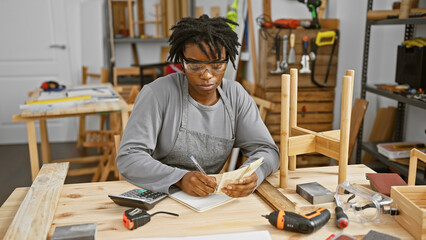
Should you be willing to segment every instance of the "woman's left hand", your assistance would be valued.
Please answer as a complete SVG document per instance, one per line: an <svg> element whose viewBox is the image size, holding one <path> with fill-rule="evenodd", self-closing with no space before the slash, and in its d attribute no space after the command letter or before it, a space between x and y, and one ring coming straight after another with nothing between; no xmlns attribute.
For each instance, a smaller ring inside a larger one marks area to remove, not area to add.
<svg viewBox="0 0 426 240"><path fill-rule="evenodd" d="M258 178L256 173L254 173L250 175L250 176L242 178L239 180L238 184L230 184L226 187L221 190L227 195L231 197L237 198L238 197L243 197L247 196L252 193L256 186L257 186L257 182Z"/></svg>

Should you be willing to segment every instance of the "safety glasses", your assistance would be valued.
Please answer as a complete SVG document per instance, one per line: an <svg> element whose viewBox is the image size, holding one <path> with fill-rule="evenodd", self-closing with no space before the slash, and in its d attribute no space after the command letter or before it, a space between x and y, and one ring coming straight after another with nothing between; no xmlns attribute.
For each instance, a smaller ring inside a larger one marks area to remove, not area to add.
<svg viewBox="0 0 426 240"><path fill-rule="evenodd" d="M225 72L228 61L228 58L224 59L226 60L218 61L207 62L193 61L189 60L184 57L183 58L184 68L186 72L191 73L201 74L205 72L205 69L208 69L211 74L220 74Z"/></svg>

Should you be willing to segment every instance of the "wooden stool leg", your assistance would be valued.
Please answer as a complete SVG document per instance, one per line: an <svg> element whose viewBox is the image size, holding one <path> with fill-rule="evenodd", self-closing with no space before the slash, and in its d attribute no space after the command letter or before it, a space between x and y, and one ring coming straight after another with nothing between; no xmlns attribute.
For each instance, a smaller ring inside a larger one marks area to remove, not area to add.
<svg viewBox="0 0 426 240"><path fill-rule="evenodd" d="M292 135L291 130L292 128L297 126L297 109L298 79L298 71L295 67L290 70L290 110L289 127L290 125L289 132L291 137ZM295 170L296 168L296 156L289 156L289 170Z"/></svg>
<svg viewBox="0 0 426 240"><path fill-rule="evenodd" d="M339 163L339 171L338 182L339 184L346 181L348 160L349 142L350 127L351 113L352 100L353 92L353 77L349 76L343 76L342 93L341 117L340 130L340 140Z"/></svg>
<svg viewBox="0 0 426 240"><path fill-rule="evenodd" d="M99 162L98 166L92 178L92 182L100 181L99 180L100 176L103 171L104 168L110 154L110 148L106 148L108 149L105 149L104 153L100 161Z"/></svg>
<svg viewBox="0 0 426 240"><path fill-rule="evenodd" d="M84 141L84 133L86 129L85 118L85 116L80 116L79 121L79 132L77 142L77 147L83 146L82 145Z"/></svg>
<svg viewBox="0 0 426 240"><path fill-rule="evenodd" d="M282 83L281 90L281 109L280 144L280 187L283 188L287 187L288 179L288 158L289 124L289 108L290 80L290 75L286 74L283 74L281 79Z"/></svg>

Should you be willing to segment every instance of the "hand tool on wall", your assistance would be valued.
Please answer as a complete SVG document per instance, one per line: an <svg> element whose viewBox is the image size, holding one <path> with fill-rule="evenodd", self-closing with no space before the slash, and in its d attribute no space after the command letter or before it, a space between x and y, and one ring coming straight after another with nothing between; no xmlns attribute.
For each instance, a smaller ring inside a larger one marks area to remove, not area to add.
<svg viewBox="0 0 426 240"><path fill-rule="evenodd" d="M287 71L289 67L287 61L287 47L288 37L289 36L285 35L283 37L283 48L282 55L281 68L283 72L285 72Z"/></svg>
<svg viewBox="0 0 426 240"><path fill-rule="evenodd" d="M303 36L302 41L303 49L303 53L301 61L302 67L302 69L298 72L301 74L310 74L311 72L311 70L309 68L309 60L308 49L309 39L307 36Z"/></svg>
<svg viewBox="0 0 426 240"><path fill-rule="evenodd" d="M283 73L283 70L281 69L280 60L280 36L277 34L275 38L275 43L276 57L276 69L270 72L272 74L279 74Z"/></svg>
<svg viewBox="0 0 426 240"><path fill-rule="evenodd" d="M293 212L283 211L284 210L271 212L269 215L261 215L268 219L271 224L279 229L284 230L301 233L311 233L319 229L323 226L329 221L330 217L330 213L328 209L321 207L315 211L305 215L300 215Z"/></svg>
<svg viewBox="0 0 426 240"><path fill-rule="evenodd" d="M294 48L295 42L295 35L296 34L292 33L290 35L290 49L288 59L288 63L290 64L294 64L296 62L295 59L295 52Z"/></svg>
<svg viewBox="0 0 426 240"><path fill-rule="evenodd" d="M271 27L290 29L295 29L299 26L306 27L304 28L309 28L311 24L311 22L310 21L294 19L276 19L278 20L271 21L267 21L261 22L260 26L263 28L273 28Z"/></svg>
<svg viewBox="0 0 426 240"><path fill-rule="evenodd" d="M322 5L320 4L323 3L319 0L297 0L300 2L306 5L311 13L312 17L312 21L310 27L308 28L316 29L320 29L321 27L321 25L319 23L317 13L317 8Z"/></svg>
<svg viewBox="0 0 426 240"><path fill-rule="evenodd" d="M333 57L335 49L335 46L337 42L338 38L338 31L326 31L324 32L318 32L317 35L315 39L311 38L311 52L310 54L312 62L312 69L311 80L316 86L321 87L326 87ZM315 72L316 58L316 54L318 47L324 46L328 46L326 45L332 45L332 48L328 64L327 69L323 83L319 83L319 82L315 80Z"/></svg>

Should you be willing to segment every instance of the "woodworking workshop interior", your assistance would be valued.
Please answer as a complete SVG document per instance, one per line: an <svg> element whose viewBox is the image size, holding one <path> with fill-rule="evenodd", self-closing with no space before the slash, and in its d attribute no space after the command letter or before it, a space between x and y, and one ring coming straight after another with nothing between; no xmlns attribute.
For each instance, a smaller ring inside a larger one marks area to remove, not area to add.
<svg viewBox="0 0 426 240"><path fill-rule="evenodd" d="M230 239L253 240L310 239L331 240L426 239L426 0L36 0L0 0L0 240L57 240L94 239L195 240Z"/></svg>

